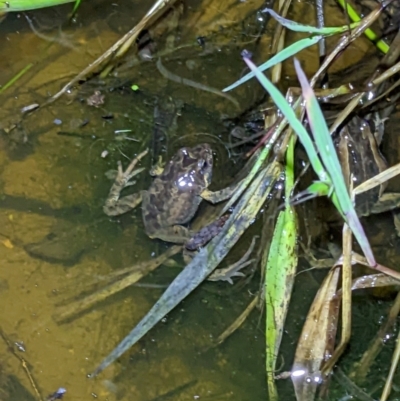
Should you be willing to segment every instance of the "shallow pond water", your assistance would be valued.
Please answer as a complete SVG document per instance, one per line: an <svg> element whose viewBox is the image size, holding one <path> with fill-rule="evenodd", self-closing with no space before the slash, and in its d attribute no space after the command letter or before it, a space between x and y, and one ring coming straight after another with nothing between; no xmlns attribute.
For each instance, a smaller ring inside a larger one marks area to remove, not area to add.
<svg viewBox="0 0 400 401"><path fill-rule="evenodd" d="M168 131L161 156L169 156L181 146L208 141L216 153L214 189L228 185L243 163L242 158L230 154L224 145L229 141L229 134L220 117L233 117L239 113L234 104L224 99L170 82L160 74L155 62L143 62L132 53L113 76L105 80L96 78L75 88L47 107L22 118L21 109L34 103L42 103L130 29L147 10L147 2L106 2L100 0L82 3L74 22L66 23L70 5L22 14L9 15L0 25L3 41L0 50L2 85L26 67L28 72L0 96L2 106L0 112L0 297L1 301L0 326L12 343L23 343L23 351L15 351L29 363L29 369L44 397L62 386L67 389L66 399L137 400L265 400L264 324L259 312L254 312L242 327L221 346L210 349L211 340L223 332L251 301L258 286L257 281L241 291L225 283L205 283L126 354L94 380L86 377L152 306L183 265L179 257L175 267L162 267L140 282L148 287L130 287L65 324L56 324L57 305L89 289L87 285L113 271L154 257L167 249L169 245L148 238L144 233L140 209L116 219L107 218L101 210L111 184L109 176L119 159L126 166L130 158L149 146L154 126L154 107L170 98L181 100L184 104L177 117L176 129ZM170 71L218 88L225 86L237 79L243 68L239 52L245 47L255 48L258 60L266 59L270 38L267 28L259 43L248 39L265 28L254 22L263 18L250 12L253 5L231 14L231 2L221 2L219 19L214 21L213 1L190 1L185 7L174 47L166 52L162 62ZM320 278L319 273L311 280L307 274L299 275L283 350L285 369L289 369L296 339ZM34 392L19 360L4 345L0 348L3 370L15 377L28 392ZM234 92L242 111L262 97L261 89L253 82ZM309 72L315 70L317 57L309 51L300 56ZM93 108L86 100L98 90L105 96L104 103ZM148 186L152 178L144 171L137 178L136 191ZM295 15L309 15L312 23L312 7L305 3L299 5ZM347 60L360 57L368 46L366 41L362 41ZM279 383L282 392L292 399L292 384L288 381ZM393 239L390 265L398 261L397 240ZM198 37L212 37L208 51L199 46ZM14 391L9 399L30 399L28 394ZM385 226L376 228L380 232L392 227L389 216L385 216ZM251 239L249 235L238 248L238 254L247 248ZM248 13L251 23L239 24L241 13ZM332 25L339 24L340 14L332 13ZM287 65L285 75L292 75L292 66ZM150 158L143 161L143 166L150 167ZM132 84L138 85L139 91L130 90Z"/></svg>

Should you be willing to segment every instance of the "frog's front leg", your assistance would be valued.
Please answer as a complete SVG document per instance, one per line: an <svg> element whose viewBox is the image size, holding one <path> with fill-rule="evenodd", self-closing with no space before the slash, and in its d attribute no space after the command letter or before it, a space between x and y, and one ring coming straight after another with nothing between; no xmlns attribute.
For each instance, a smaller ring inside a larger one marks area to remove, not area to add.
<svg viewBox="0 0 400 401"><path fill-rule="evenodd" d="M123 171L121 162L118 162L118 172L114 183L111 188L108 196L103 207L103 212L109 216L115 216L120 215L129 211L136 207L141 202L142 198L140 193L130 195L120 198L120 194L123 189L134 184L131 180L134 176L143 171L143 168L134 170L134 168L139 161L147 154L148 150L146 150L135 157L125 171Z"/></svg>
<svg viewBox="0 0 400 401"><path fill-rule="evenodd" d="M207 189L204 190L200 195L202 198L213 204L221 202L226 200L229 199L241 184L243 180L240 181L240 182L236 184L223 189L218 191L211 191Z"/></svg>
<svg viewBox="0 0 400 401"><path fill-rule="evenodd" d="M159 176L163 173L165 164L162 159L162 156L159 156L158 160L155 165L152 166L149 173L150 173L151 176L155 177Z"/></svg>

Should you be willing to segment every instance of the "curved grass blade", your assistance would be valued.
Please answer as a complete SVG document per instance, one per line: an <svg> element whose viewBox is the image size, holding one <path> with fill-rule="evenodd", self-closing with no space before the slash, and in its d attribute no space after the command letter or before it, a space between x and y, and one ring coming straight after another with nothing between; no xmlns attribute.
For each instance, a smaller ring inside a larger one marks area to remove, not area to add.
<svg viewBox="0 0 400 401"><path fill-rule="evenodd" d="M355 28L359 25L358 21L353 23L349 26L347 25L336 27L324 27L320 28L312 26L300 24L296 22L282 17L278 14L272 9L266 7L263 11L268 13L278 22L286 28L296 32L300 32L320 35L327 36L343 33Z"/></svg>
<svg viewBox="0 0 400 401"><path fill-rule="evenodd" d="M175 279L148 313L114 350L108 355L96 369L90 377L96 376L125 352L141 338L198 286L218 265L245 231L253 222L258 212L262 207L280 173L280 167L278 163L273 163L259 173L241 199L236 207L234 212L228 220L219 234L203 249L193 259Z"/></svg>
<svg viewBox="0 0 400 401"><path fill-rule="evenodd" d="M309 38L302 39L298 41L287 47L259 66L258 67L260 71L264 71L284 61L298 53L303 50L313 45L317 44L322 37L321 35L317 35ZM223 89L222 92L227 92L246 82L255 76L254 72L250 72L237 81L231 85Z"/></svg>
<svg viewBox="0 0 400 401"><path fill-rule="evenodd" d="M362 249L368 261L372 267L376 266L376 262L371 248L362 226L359 220L348 192L343 176L339 160L321 109L314 93L298 60L294 60L295 67L305 100L307 114L316 145L325 167L332 180L332 184L334 188L333 201L340 206L340 211L342 212Z"/></svg>

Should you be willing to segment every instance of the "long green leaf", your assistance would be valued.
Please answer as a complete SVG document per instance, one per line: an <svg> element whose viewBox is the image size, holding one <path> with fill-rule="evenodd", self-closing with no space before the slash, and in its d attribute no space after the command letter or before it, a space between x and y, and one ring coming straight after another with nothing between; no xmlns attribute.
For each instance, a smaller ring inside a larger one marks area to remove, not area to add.
<svg viewBox="0 0 400 401"><path fill-rule="evenodd" d="M295 214L291 207L287 207L285 211L280 213L277 222L270 250L266 271L266 289L265 293L266 311L266 364L270 401L278 399L275 396L276 392L274 380L276 361L282 337L286 317L291 296L298 259L296 249L296 234L297 232Z"/></svg>
<svg viewBox="0 0 400 401"><path fill-rule="evenodd" d="M276 19L279 23L289 29L297 32L310 33L316 35L309 38L302 39L287 47L267 61L259 66L258 67L262 72L275 65L282 62L298 53L299 52L317 43L323 37L342 33L355 28L359 25L359 22L354 22L353 24L336 27L327 27L321 28L300 24L294 21L281 17L274 10L267 8L263 11L270 13L272 17ZM221 90L225 92L229 91L246 82L255 76L253 72L250 72L240 79L231 85Z"/></svg>
<svg viewBox="0 0 400 401"><path fill-rule="evenodd" d="M269 396L269 400L273 401L278 399L274 376L275 376L276 362L282 338L283 331L290 301L298 258L296 250L296 241L297 235L296 214L294 209L289 205L290 194L292 191L294 183L294 135L292 135L286 154L285 179L285 190L286 206L285 211L279 214L275 228L272 242L269 251L265 274L266 327L266 368Z"/></svg>
<svg viewBox="0 0 400 401"><path fill-rule="evenodd" d="M309 135L294 111L283 95L272 83L248 58L244 57L246 63L252 71L266 91L270 94L273 100L279 109L286 118L296 133L300 138L307 152L314 170L318 175L321 181L329 184L330 180L320 160Z"/></svg>
<svg viewBox="0 0 400 401"><path fill-rule="evenodd" d="M337 27L324 27L320 28L312 26L300 24L296 22L282 17L278 14L272 9L266 8L263 12L267 12L283 26L293 31L306 33L315 34L326 36L343 33L355 28L360 24L356 22L351 24Z"/></svg>
<svg viewBox="0 0 400 401"><path fill-rule="evenodd" d="M316 44L323 36L313 36L313 37L302 39L298 41L287 47L259 66L258 67L259 71L264 71L280 63L293 56L299 52L311 46ZM246 82L255 76L254 72L250 72L237 81L231 85L223 89L222 92L227 92Z"/></svg>
<svg viewBox="0 0 400 401"><path fill-rule="evenodd" d="M0 2L0 12L18 12L32 10L37 9L69 3L76 0L7 0L9 1Z"/></svg>

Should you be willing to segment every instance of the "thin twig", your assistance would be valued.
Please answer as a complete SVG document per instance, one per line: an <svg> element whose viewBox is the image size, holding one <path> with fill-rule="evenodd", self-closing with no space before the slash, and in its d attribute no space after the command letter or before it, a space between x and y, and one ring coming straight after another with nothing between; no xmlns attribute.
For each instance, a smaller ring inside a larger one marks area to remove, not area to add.
<svg viewBox="0 0 400 401"><path fill-rule="evenodd" d="M22 357L17 353L16 354L15 348L4 332L2 328L0 328L0 335L3 340L11 352L20 362L29 380L38 400L43 401L43 399L41 395L35 380L30 372L28 365L28 364L24 358Z"/></svg>

